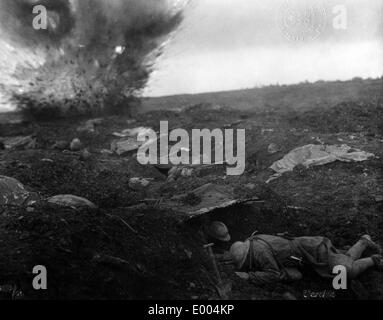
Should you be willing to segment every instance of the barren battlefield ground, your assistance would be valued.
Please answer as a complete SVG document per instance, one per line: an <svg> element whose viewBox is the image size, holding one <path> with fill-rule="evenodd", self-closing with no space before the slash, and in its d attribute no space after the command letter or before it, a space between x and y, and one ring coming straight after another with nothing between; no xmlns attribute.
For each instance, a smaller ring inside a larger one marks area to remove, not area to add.
<svg viewBox="0 0 383 320"><path fill-rule="evenodd" d="M311 235L328 236L339 249L350 245L366 232L383 246L383 80L355 80L346 82L323 82L210 94L144 99L139 113L134 116L135 124L129 116L105 116L94 132L80 132L76 129L91 117L43 121L30 121L20 124L0 124L0 137L4 139L15 136L35 135L37 143L34 148L14 150L0 150L0 174L18 179L30 190L40 193L42 200L32 208L1 207L0 219L0 286L13 285L27 298L135 299L139 298L198 299L217 298L214 276L209 258L203 248L204 241L199 230L206 217L187 222L179 211L161 205L176 195L186 195L192 190L209 182L229 186L238 197L256 196L265 201L261 204L236 206L211 213L208 218L226 222L234 240L242 240L256 230L262 233L288 232L294 236ZM169 128L237 128L246 129L246 172L240 176L229 176L219 167L188 177L180 177L175 181L167 181L166 171L138 164L133 155L119 156L109 152L113 132L146 125L158 130L160 120L169 120ZM377 155L368 161L357 163L336 162L307 169L299 168L267 184L270 165L293 149L310 143L345 144ZM231 299L279 299L285 297L287 292L299 299L303 297L304 290L331 290L331 282L321 279L308 269L302 282L257 287L236 278L230 266L220 265L223 278L232 281ZM366 298L383 299L383 274L373 270L351 283L350 289L336 296L347 299ZM46 203L43 199L58 194L72 194L86 198L99 206L98 210L59 208ZM36 265L46 265L49 275L48 291L43 292L31 289L32 268ZM52 148L57 141L70 141L78 137L91 154L84 158L82 151L76 152ZM128 187L131 177L152 178L150 185L138 191ZM94 258L98 256L116 257L125 263L110 263ZM272 154L267 149L272 142L278 151Z"/></svg>

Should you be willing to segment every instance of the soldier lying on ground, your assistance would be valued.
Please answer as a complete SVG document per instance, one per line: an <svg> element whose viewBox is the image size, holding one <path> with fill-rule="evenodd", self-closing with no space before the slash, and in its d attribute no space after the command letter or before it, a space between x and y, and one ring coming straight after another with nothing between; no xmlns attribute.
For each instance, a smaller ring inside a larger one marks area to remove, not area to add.
<svg viewBox="0 0 383 320"><path fill-rule="evenodd" d="M303 277L299 270L302 265L311 265L317 273L323 277L334 277L333 270L334 266L343 265L346 269L348 278L353 279L368 269L374 266L381 270L383 269L383 261L380 247L372 241L370 236L366 235L362 237L356 244L345 253L335 248L332 244L330 240L324 237L307 237L291 238L268 235L254 235L243 242L237 242L232 245L230 249L230 254L239 272L235 272L240 278L251 281L256 284L261 284L270 283L283 280L299 280ZM376 254L366 258L360 258L368 247Z"/></svg>

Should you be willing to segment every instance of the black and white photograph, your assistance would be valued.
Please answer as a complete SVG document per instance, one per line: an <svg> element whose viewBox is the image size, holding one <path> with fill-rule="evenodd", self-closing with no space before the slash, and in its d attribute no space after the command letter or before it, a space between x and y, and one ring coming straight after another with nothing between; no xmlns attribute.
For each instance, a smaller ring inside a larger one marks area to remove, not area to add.
<svg viewBox="0 0 383 320"><path fill-rule="evenodd" d="M263 301L297 300L310 302L383 300L383 0L0 0L0 300L96 301L145 301L145 306L136 304L146 316L175 318L207 316L230 318L245 301L250 308Z"/></svg>

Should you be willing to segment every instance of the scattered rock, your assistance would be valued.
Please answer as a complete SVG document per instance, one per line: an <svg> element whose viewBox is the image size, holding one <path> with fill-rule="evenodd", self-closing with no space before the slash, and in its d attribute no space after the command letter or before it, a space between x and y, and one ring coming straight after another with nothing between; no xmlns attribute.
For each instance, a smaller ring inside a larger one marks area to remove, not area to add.
<svg viewBox="0 0 383 320"><path fill-rule="evenodd" d="M113 151L107 149L103 149L99 152L103 155L112 155L113 153Z"/></svg>
<svg viewBox="0 0 383 320"><path fill-rule="evenodd" d="M95 131L94 125L85 124L77 128L77 131L80 133L94 133Z"/></svg>
<svg viewBox="0 0 383 320"><path fill-rule="evenodd" d="M88 200L84 198L72 195L58 195L52 197L48 199L48 203L64 207L79 208L83 207L87 207L92 209L96 209L98 207L97 206Z"/></svg>
<svg viewBox="0 0 383 320"><path fill-rule="evenodd" d="M246 184L245 187L250 190L254 190L256 187L256 185L252 183L248 183L250 184Z"/></svg>
<svg viewBox="0 0 383 320"><path fill-rule="evenodd" d="M192 168L183 168L181 172L181 176L185 177L189 177L192 176L192 175L194 171L194 169Z"/></svg>
<svg viewBox="0 0 383 320"><path fill-rule="evenodd" d="M132 152L136 150L143 144L142 142L138 142L135 138L126 138L128 139L120 140L116 140L112 141L111 146L111 150L120 156L130 152Z"/></svg>
<svg viewBox="0 0 383 320"><path fill-rule="evenodd" d="M238 119L240 120L237 120L229 124L224 125L224 128L231 128L240 124L245 121L242 119Z"/></svg>
<svg viewBox="0 0 383 320"><path fill-rule="evenodd" d="M17 137L14 137L3 139L3 143L5 147L5 149L14 150L24 150L35 149L36 147L36 140L37 139L32 136L21 136Z"/></svg>
<svg viewBox="0 0 383 320"><path fill-rule="evenodd" d="M104 121L104 119L102 118L97 118L89 120L88 119L87 123L92 124L95 126L97 126L101 125Z"/></svg>
<svg viewBox="0 0 383 320"><path fill-rule="evenodd" d="M185 166L177 166L171 168L168 173L168 182L176 181L180 176L183 177L188 177L192 176L195 170L194 168Z"/></svg>
<svg viewBox="0 0 383 320"><path fill-rule="evenodd" d="M320 144L324 144L324 141L319 137L311 137L311 139L319 143Z"/></svg>
<svg viewBox="0 0 383 320"><path fill-rule="evenodd" d="M128 137L137 139L138 136L144 136L148 135L153 131L151 128L143 127L136 127L138 128L126 129L121 132L114 132L113 135L120 138L124 138Z"/></svg>
<svg viewBox="0 0 383 320"><path fill-rule="evenodd" d="M61 150L61 151L69 149L70 145L67 141L57 141L52 147L52 148L57 150Z"/></svg>
<svg viewBox="0 0 383 320"><path fill-rule="evenodd" d="M30 203L34 202L31 196L32 194L25 189L24 185L17 180L13 178L4 176L0 176L0 206L5 205L11 205L18 206L27 205Z"/></svg>
<svg viewBox="0 0 383 320"><path fill-rule="evenodd" d="M129 182L129 187L132 189L137 191L145 189L150 183L150 181L146 179L142 178L131 178Z"/></svg>
<svg viewBox="0 0 383 320"><path fill-rule="evenodd" d="M70 145L70 150L73 151L78 151L82 150L83 146L81 142L78 138L77 138L73 139L73 140Z"/></svg>
<svg viewBox="0 0 383 320"><path fill-rule="evenodd" d="M95 133L96 131L95 127L98 125L100 125L103 123L104 119L100 118L96 118L98 119L93 119L86 121L87 122L83 125L77 128L77 131L83 133Z"/></svg>
<svg viewBox="0 0 383 320"><path fill-rule="evenodd" d="M87 161L91 159L92 158L92 154L86 149L81 153L80 158L80 160L83 161Z"/></svg>
<svg viewBox="0 0 383 320"><path fill-rule="evenodd" d="M268 147L268 153L270 154L274 154L280 151L280 149L278 145L274 143L271 143Z"/></svg>

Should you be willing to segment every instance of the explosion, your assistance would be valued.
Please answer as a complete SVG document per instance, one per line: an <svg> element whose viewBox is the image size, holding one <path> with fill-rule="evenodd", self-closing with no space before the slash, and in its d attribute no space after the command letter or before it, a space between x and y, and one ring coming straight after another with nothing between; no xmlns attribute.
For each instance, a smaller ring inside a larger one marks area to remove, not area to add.
<svg viewBox="0 0 383 320"><path fill-rule="evenodd" d="M13 0L2 0L0 4L0 67L2 71L0 81L0 91L4 97L9 97L18 107L43 109L59 106L60 111L88 111L95 108L102 109L120 105L130 97L138 95L145 85L153 68L154 61L161 53L166 42L182 21L183 12L188 0ZM48 15L48 28L44 30L35 30L32 23L34 18L33 9L37 5L45 5Z"/></svg>

